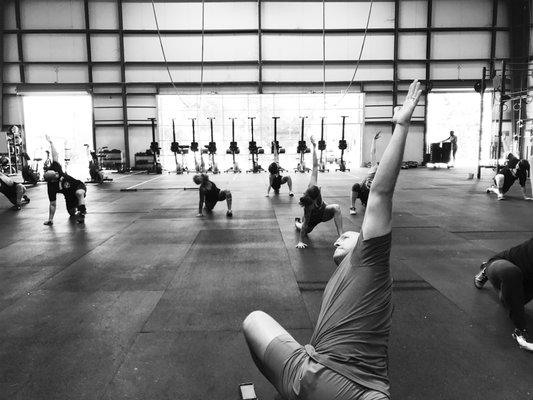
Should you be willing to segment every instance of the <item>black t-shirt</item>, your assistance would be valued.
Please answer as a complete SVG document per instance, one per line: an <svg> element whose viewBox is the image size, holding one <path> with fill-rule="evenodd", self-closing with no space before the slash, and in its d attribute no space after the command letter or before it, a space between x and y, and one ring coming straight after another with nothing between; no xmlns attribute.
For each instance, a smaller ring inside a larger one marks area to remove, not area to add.
<svg viewBox="0 0 533 400"><path fill-rule="evenodd" d="M63 174L58 181L54 182L48 182L47 185L48 196L50 201L56 201L57 193L61 193L67 198L71 198L76 196L75 193L78 188L84 187L84 183L72 177L67 174Z"/></svg>
<svg viewBox="0 0 533 400"><path fill-rule="evenodd" d="M521 187L525 186L527 178L527 170L518 170L515 177L511 169L507 167L503 167L498 173L504 176L504 184L502 190L504 193L507 192L517 179Z"/></svg>
<svg viewBox="0 0 533 400"><path fill-rule="evenodd" d="M322 200L320 187L316 189L318 189L318 196L313 204L304 208L304 214L306 221L308 224L313 221L317 220L321 220L323 214L326 207L326 203ZM310 188L309 187L303 195L309 195Z"/></svg>
<svg viewBox="0 0 533 400"><path fill-rule="evenodd" d="M6 183L1 179L0 180L0 193L3 193L6 197L10 198L9 197L15 194L16 196L16 189L17 183L12 184L14 185L9 185Z"/></svg>
<svg viewBox="0 0 533 400"><path fill-rule="evenodd" d="M202 190L206 202L217 202L218 200L220 189L218 189L216 185L213 182L209 181L210 187L209 191L205 186L204 186Z"/></svg>
<svg viewBox="0 0 533 400"><path fill-rule="evenodd" d="M525 278L530 281L533 281L533 237L521 244L501 252L492 257L489 261L492 261L502 259L509 261L514 264L520 268Z"/></svg>

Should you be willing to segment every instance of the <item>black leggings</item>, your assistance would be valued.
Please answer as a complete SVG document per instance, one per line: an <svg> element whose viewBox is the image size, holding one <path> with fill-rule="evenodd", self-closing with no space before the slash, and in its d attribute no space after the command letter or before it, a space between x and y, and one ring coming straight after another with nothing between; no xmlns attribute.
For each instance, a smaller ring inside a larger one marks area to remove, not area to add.
<svg viewBox="0 0 533 400"><path fill-rule="evenodd" d="M509 309L509 315L516 328L521 329L526 329L525 322L524 305L533 299L533 288L524 281L523 273L519 267L506 260L501 259L490 262L487 266L485 272L495 289L498 290L500 300L505 307Z"/></svg>

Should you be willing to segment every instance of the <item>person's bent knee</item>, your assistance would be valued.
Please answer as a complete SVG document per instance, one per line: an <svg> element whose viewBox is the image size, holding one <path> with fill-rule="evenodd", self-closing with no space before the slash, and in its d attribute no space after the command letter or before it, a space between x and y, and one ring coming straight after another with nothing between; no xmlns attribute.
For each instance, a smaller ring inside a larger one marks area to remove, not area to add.
<svg viewBox="0 0 533 400"><path fill-rule="evenodd" d="M256 310L247 315L242 324L242 326L245 336L249 334L252 328L257 324L258 320L262 319L266 316L268 316L269 315L264 312L259 310Z"/></svg>
<svg viewBox="0 0 533 400"><path fill-rule="evenodd" d="M341 210L340 205L336 204L335 204L331 205L331 206L335 214L340 214L341 212Z"/></svg>

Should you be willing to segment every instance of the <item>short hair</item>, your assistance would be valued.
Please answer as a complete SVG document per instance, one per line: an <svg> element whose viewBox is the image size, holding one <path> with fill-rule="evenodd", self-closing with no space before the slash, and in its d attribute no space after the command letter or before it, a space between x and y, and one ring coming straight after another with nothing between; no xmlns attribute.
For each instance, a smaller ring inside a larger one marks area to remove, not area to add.
<svg viewBox="0 0 533 400"><path fill-rule="evenodd" d="M206 183L209 179L207 175L202 173L203 174L197 174L193 176L193 181L197 184L199 184Z"/></svg>
<svg viewBox="0 0 533 400"><path fill-rule="evenodd" d="M529 172L530 170L530 164L527 160L523 159L518 162L518 169L521 170Z"/></svg>
<svg viewBox="0 0 533 400"><path fill-rule="evenodd" d="M58 174L58 172L54 170L50 169L48 169L48 170L44 172L43 177L45 181L49 182L56 178L56 174Z"/></svg>

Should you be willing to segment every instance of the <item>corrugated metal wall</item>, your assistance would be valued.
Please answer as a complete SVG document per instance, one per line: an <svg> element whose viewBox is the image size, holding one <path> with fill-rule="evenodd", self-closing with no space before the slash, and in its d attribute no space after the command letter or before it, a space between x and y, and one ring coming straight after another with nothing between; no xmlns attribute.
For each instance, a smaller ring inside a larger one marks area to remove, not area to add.
<svg viewBox="0 0 533 400"><path fill-rule="evenodd" d="M164 64L150 1L98 0L4 0L4 51L3 126L21 123L20 101L14 93L18 84L88 84L93 89L96 144L124 150L147 146L150 136L147 118L156 116L156 93L174 93ZM509 57L509 27L504 0L394 0L373 2L365 46L352 90L366 92L365 123L371 126L364 146L369 148L370 136L378 128L390 133L392 109L402 98L410 80L418 78L436 87L443 86L472 88L474 81L480 79L482 67L493 68L492 60ZM204 11L204 37L203 92L246 93L305 92L322 90L322 37L323 5L321 1L206 1ZM170 70L180 93L197 93L201 85L202 3L198 1L157 1L155 5ZM346 88L351 79L364 36L371 1L327 1L325 5L327 91L338 92ZM421 160L425 143L425 98L417 109L405 156L409 160Z"/></svg>

